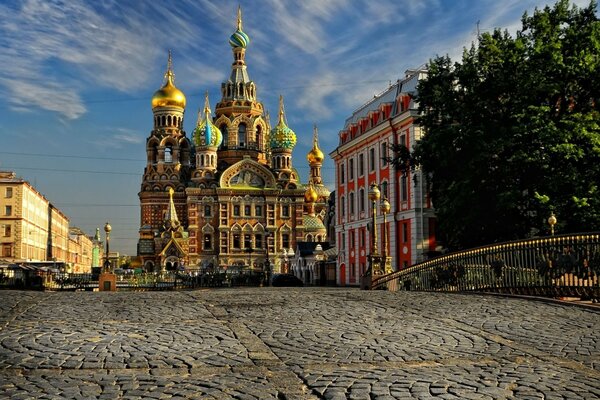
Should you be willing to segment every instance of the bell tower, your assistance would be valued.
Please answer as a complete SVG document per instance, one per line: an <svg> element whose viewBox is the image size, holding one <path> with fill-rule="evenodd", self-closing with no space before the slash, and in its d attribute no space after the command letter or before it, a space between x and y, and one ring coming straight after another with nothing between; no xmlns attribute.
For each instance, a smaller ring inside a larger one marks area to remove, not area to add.
<svg viewBox="0 0 600 400"><path fill-rule="evenodd" d="M237 30L230 36L229 43L232 48L233 60L229 79L221 84L221 100L216 104L215 111L216 115L214 122L222 134L223 140L218 150L219 168L220 173L229 166L245 158L249 158L263 165L268 166L268 134L270 126L264 112L263 104L257 100L257 90L255 84L249 77L245 60L245 52L251 38L242 30L242 19L241 8L238 8L237 23Z"/></svg>
<svg viewBox="0 0 600 400"><path fill-rule="evenodd" d="M168 194L170 189L174 190L173 201L183 224L187 224L185 189L191 170L191 145L183 128L183 122L186 103L185 95L176 87L171 52L169 51L167 66L162 87L154 93L151 103L153 115L153 128L146 142L146 149L147 159L139 194L141 209L141 218L140 239L138 243L138 253L145 262L144 255L154 254L153 240L160 230L169 206L170 199Z"/></svg>

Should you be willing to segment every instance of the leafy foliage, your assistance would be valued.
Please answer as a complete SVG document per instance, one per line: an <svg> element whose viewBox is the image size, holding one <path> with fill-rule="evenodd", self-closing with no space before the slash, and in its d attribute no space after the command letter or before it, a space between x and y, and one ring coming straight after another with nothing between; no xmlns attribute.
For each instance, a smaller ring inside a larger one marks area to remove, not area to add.
<svg viewBox="0 0 600 400"><path fill-rule="evenodd" d="M600 24L595 1L582 10L563 0L551 6L522 17L522 29L514 36L498 29L491 33L483 33L472 47L464 51L461 62L454 62L446 55L430 60L427 79L420 82L417 98L422 115L420 121L426 132L412 155L401 154L396 160L396 164L419 163L428 175L430 188L440 227L449 248L461 248L547 233L549 228L546 221L552 210L558 218L557 232L590 231L600 229L600 122L598 109L600 92Z"/></svg>

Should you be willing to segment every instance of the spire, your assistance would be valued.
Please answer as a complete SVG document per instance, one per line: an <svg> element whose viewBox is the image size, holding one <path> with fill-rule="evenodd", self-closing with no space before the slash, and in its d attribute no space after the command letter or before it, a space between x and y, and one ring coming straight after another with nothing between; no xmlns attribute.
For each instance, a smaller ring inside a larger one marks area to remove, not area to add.
<svg viewBox="0 0 600 400"><path fill-rule="evenodd" d="M96 228L96 232L94 238L94 239L96 242L100 242L101 239L100 234L100 229L98 228Z"/></svg>
<svg viewBox="0 0 600 400"><path fill-rule="evenodd" d="M205 103L204 110L205 116L207 119L211 118L210 115L211 115L211 111L209 101L208 89L205 94Z"/></svg>
<svg viewBox="0 0 600 400"><path fill-rule="evenodd" d="M197 122L196 126L199 126L201 124L202 120L202 111L199 107L198 109L197 116Z"/></svg>
<svg viewBox="0 0 600 400"><path fill-rule="evenodd" d="M241 5L238 5L237 22L237 29L238 31L242 31L243 30L242 25L242 20Z"/></svg>
<svg viewBox="0 0 600 400"><path fill-rule="evenodd" d="M170 83L174 84L174 78L172 58L172 53L170 49L169 49L168 53L168 57L167 70L165 74L165 80L169 81Z"/></svg>
<svg viewBox="0 0 600 400"><path fill-rule="evenodd" d="M279 114L278 125L282 124L285 125L285 113L284 108L283 97L284 96L280 95L279 102Z"/></svg>
<svg viewBox="0 0 600 400"><path fill-rule="evenodd" d="M169 188L169 192L170 198L169 203L169 207L166 214L165 219L165 223L166 227L171 228L177 228L179 225L179 223L173 198L174 191L173 188Z"/></svg>
<svg viewBox="0 0 600 400"><path fill-rule="evenodd" d="M313 148L318 148L318 131L316 123L314 123L313 128Z"/></svg>

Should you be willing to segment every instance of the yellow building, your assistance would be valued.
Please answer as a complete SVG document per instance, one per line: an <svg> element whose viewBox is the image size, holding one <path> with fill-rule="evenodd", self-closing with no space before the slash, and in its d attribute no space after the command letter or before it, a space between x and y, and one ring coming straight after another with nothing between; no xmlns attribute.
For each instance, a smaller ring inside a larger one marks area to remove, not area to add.
<svg viewBox="0 0 600 400"><path fill-rule="evenodd" d="M80 229L76 227L71 227L69 230L69 241L68 250L69 257L68 261L70 272L79 273L90 273L92 265L93 243L91 239Z"/></svg>
<svg viewBox="0 0 600 400"><path fill-rule="evenodd" d="M0 171L0 261L11 263L33 263L43 261L51 261L72 266L71 272L90 272L91 266L92 242L79 230L70 237L69 230L69 218L60 210L54 206L28 182L21 178L17 178L14 172Z"/></svg>
<svg viewBox="0 0 600 400"><path fill-rule="evenodd" d="M15 172L0 171L0 258L11 262L20 261L43 261L47 260L49 217L50 202L26 181L16 177Z"/></svg>

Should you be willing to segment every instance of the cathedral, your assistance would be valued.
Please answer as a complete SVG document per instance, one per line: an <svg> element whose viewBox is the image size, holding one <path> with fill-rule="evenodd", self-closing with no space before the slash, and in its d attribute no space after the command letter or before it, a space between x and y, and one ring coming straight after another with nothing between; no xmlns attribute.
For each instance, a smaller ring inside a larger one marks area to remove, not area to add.
<svg viewBox="0 0 600 400"><path fill-rule="evenodd" d="M249 76L245 60L246 49L251 39L242 29L241 9L238 9L237 28L228 40L234 56L229 79L221 84L221 99L216 103L213 116L207 92L203 109L190 136L183 129L186 97L176 86L170 52L163 85L152 97L153 128L146 142L147 161L139 194L141 210L138 250L139 260L146 271L190 270L211 268L224 270L233 267L259 271L288 272L286 253L296 247L297 241L326 241L326 229L323 223L329 192L322 182L321 171L324 155L319 148L317 128L313 130L313 146L307 156L310 171L307 183L303 184L293 164L292 153L297 141L296 133L287 125L283 99L280 95L277 124L271 128L269 114L257 98L257 88Z"/></svg>

